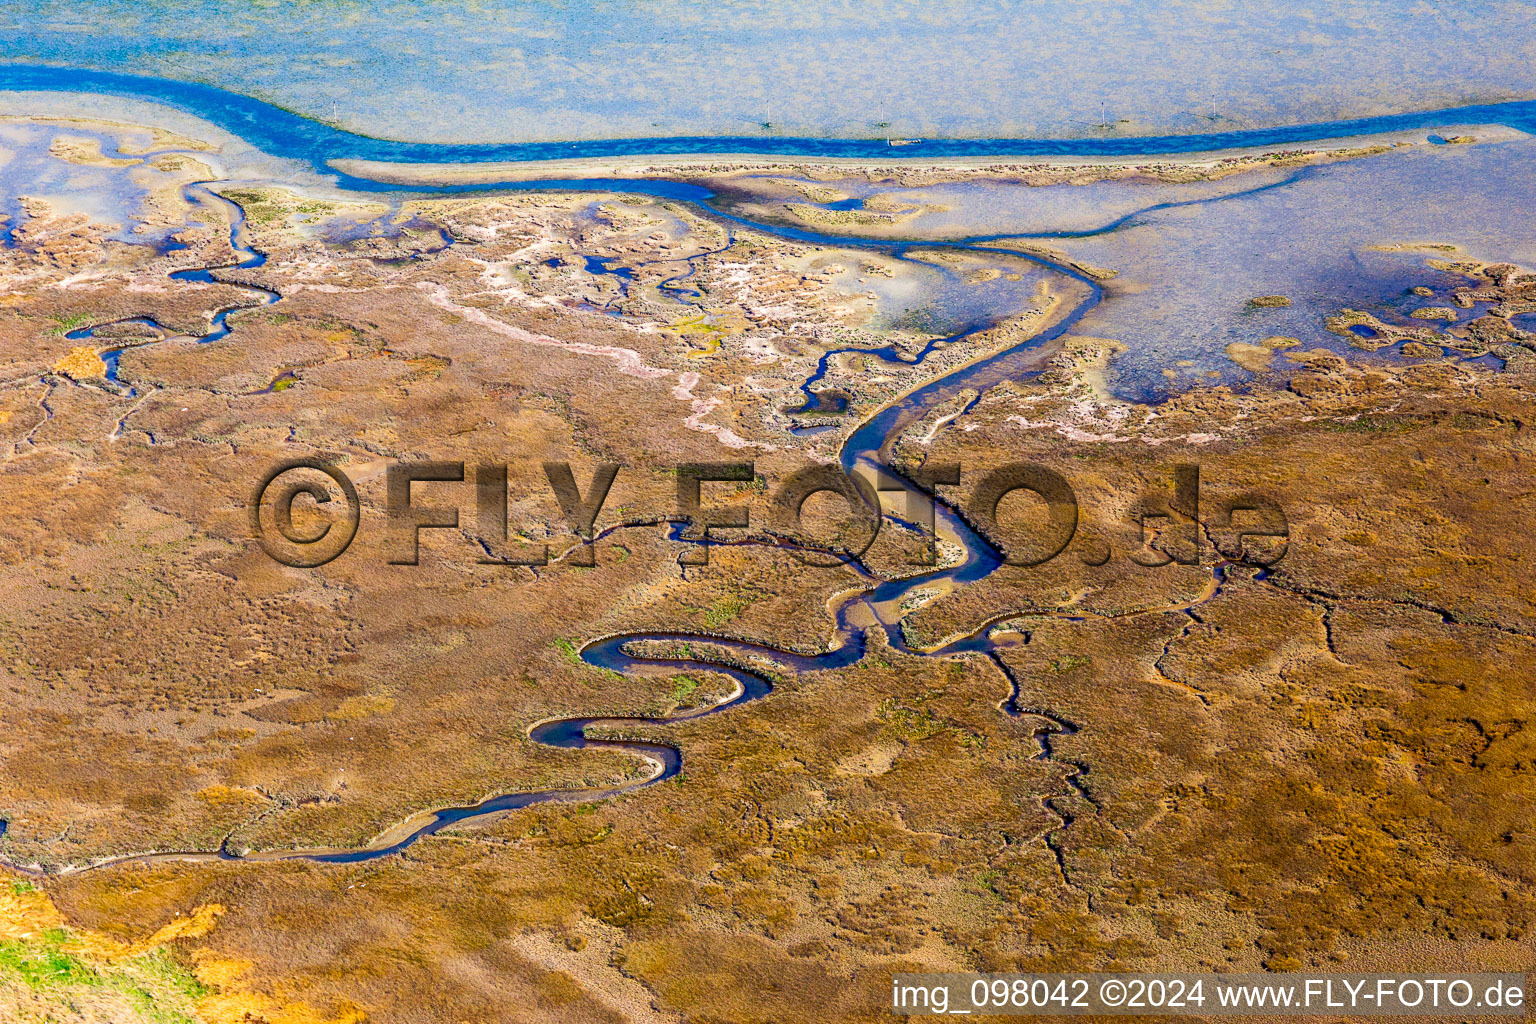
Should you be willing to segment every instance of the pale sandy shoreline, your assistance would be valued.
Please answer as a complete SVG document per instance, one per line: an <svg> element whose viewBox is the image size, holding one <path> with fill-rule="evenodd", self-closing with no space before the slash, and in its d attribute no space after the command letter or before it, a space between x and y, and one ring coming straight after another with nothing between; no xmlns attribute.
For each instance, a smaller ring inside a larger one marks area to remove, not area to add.
<svg viewBox="0 0 1536 1024"><path fill-rule="evenodd" d="M391 184L427 186L488 184L553 179L632 178L661 177L705 178L762 170L817 169L867 174L884 171L907 173L927 171L982 175L1030 170L1067 170L1075 168L1179 168L1193 171L1215 170L1225 163L1261 161L1279 154L1305 153L1323 157L1348 155L1365 149L1429 144L1429 130L1349 136L1296 145L1247 147L1185 153L1094 157L1056 155L1008 157L988 156L936 158L901 154L910 147L892 147L890 157L856 158L725 153L718 154L634 155L555 160L475 163L390 163L350 159L333 161L331 167L348 175ZM1527 133L1501 125L1446 125L1435 130L1443 136L1484 143L1527 138Z"/></svg>
<svg viewBox="0 0 1536 1024"><path fill-rule="evenodd" d="M899 176L928 183L975 178L1024 176L1029 184L1072 180L1077 172L1094 172L1095 178L1141 172L1171 180L1193 180L1223 176L1262 166L1279 157L1315 160L1345 159L1394 149L1429 146L1428 134L1482 144L1530 138L1528 133L1499 124L1449 124L1416 130L1347 136L1296 144L1231 148L1170 154L929 157L921 155L922 146L892 147L889 156L860 158L730 153L620 156L478 163L394 163L349 159L331 161L330 171L405 188L486 185L546 180L652 178L702 181L758 172L780 173L795 171L812 178ZM144 102L111 104L110 109L65 111L56 104L43 103L31 113L20 108L0 96L0 122L76 125L86 129L170 133L186 141L224 178L258 181L318 194L348 193L347 186L299 161L266 153L198 117Z"/></svg>

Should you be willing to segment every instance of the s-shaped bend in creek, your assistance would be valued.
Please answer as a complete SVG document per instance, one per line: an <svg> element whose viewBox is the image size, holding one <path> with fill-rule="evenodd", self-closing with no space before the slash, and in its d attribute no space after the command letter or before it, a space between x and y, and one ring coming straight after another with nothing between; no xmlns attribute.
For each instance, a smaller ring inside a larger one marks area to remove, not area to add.
<svg viewBox="0 0 1536 1024"><path fill-rule="evenodd" d="M895 579L879 578L852 558L847 562L864 579L864 587L844 593L833 606L834 627L824 652L809 654L742 639L669 631L628 633L590 640L578 650L584 664L629 676L649 670L714 672L734 680L734 693L717 703L660 717L588 716L550 719L534 724L527 733L533 742L562 749L600 748L624 751L643 760L649 768L644 776L603 788L556 788L505 793L474 804L418 813L359 848L263 850L238 855L230 850L231 834L214 851L166 851L129 855L92 863L89 868L143 861L257 861L301 859L330 863L353 863L391 855L438 831L541 803L605 799L625 795L676 776L682 769L682 753L669 743L631 737L634 733L712 716L771 694L773 676L843 668L862 659L871 629L881 630L888 646L912 656L987 661L997 668L1009 688L997 707L1009 717L1034 719L1038 756L1066 765L1068 791L1041 797L1041 805L1060 821L1042 836L1066 880L1066 864L1055 835L1074 819L1058 802L1074 794L1093 804L1083 781L1087 766L1056 757L1051 737L1077 732L1077 725L1046 709L1019 706L1019 685L999 651L1029 643L1029 633L998 625L1022 617L1074 620L1103 617L1062 610L1013 611L990 618L970 633L926 649L910 645L902 627L902 604L918 589L939 584L954 588L986 578L1003 564L1001 553L940 496L923 493L934 500L936 522L964 551L958 564ZM978 358L886 404L854 428L840 450L838 461L844 472L877 473L911 492L921 489L884 464L883 455L907 427L936 406L970 390L980 395L995 384L1037 372L1043 347L1066 334L1104 295L1099 283L1072 267L1032 252L999 244L1011 239L1078 236L1122 229L1138 216L1185 203L1164 203L1120 217L1094 232L1041 232L946 241L870 239L817 233L750 220L715 207L712 192L695 184L651 179L550 180L407 189L340 174L342 187L359 191L428 194L548 190L629 192L694 203L710 217L788 240L826 246L874 248L904 259L911 249L964 251L1026 260L1069 281L1082 298L1025 341ZM242 258L233 267L259 267L265 258L243 241L244 222L239 207L198 184L188 187L188 198L231 206L232 244ZM1228 564L1219 562L1205 591L1183 606L1117 612L1120 618L1188 609L1215 597L1225 583ZM1193 201L1220 202L1298 182L1313 171L1308 169L1249 191ZM216 313L212 332L198 340L212 341L228 333L227 315L244 304ZM174 271L173 278L213 281L209 269ZM281 298L275 292L242 284L262 294L264 304ZM647 649L683 648L676 656ZM909 361L921 364L931 347ZM92 328L69 335L88 338Z"/></svg>
<svg viewBox="0 0 1536 1024"><path fill-rule="evenodd" d="M172 271L168 276L174 281L193 281L210 284L222 283L211 273L219 270L259 268L265 264L267 257L249 244L244 210L237 204L206 187L215 182L195 182L182 187L183 197L190 203L222 211L230 222L230 245L237 257L236 261L210 266ZM68 331L64 336L71 341L95 339L97 332L107 327L129 324L144 326L160 334L158 340L100 350L98 354L107 367L105 378L116 383L118 377L118 361L124 351L182 335L148 317L128 317ZM239 287L255 294L254 301L235 303L217 310L212 314L209 333L192 337L200 344L212 343L230 335L228 317L235 312L272 304L281 299L278 292L253 284L237 283ZM129 387L125 393L131 398L135 392Z"/></svg>
<svg viewBox="0 0 1536 1024"><path fill-rule="evenodd" d="M1041 837L1053 853L1064 880L1067 868L1055 834L1074 819L1059 801L1074 794L1093 803L1084 785L1085 764L1056 757L1052 738L1077 732L1076 725L1049 710L1018 705L1019 683L998 652L1029 643L1029 633L995 628L1007 620L1028 617L1076 621L1099 616L1056 610L1014 611L988 619L972 632L931 648L913 647L903 631L901 606L914 590L937 583L958 586L985 578L1002 566L1002 554L939 495L934 499L935 521L965 552L958 564L897 579L881 579L852 558L847 562L865 581L863 588L844 593L834 606L834 628L825 651L809 654L743 639L672 631L624 633L588 641L578 652L583 663L627 676L649 670L713 672L733 679L735 692L718 703L661 717L595 715L549 719L534 724L527 733L533 742L562 749L600 748L623 751L642 759L650 768L644 776L609 787L557 788L504 793L476 803L416 814L359 848L262 850L238 855L229 848L230 836L215 851L168 851L129 855L91 863L91 869L129 862L310 860L327 863L356 863L394 854L448 827L470 824L535 804L606 799L626 795L676 776L683 767L678 747L650 739L630 738L636 732L709 717L771 694L774 674L841 669L863 658L870 629L879 629L890 647L915 657L979 658L997 666L1009 690L996 706L1008 717L1033 719L1037 756L1066 765L1068 791L1043 796L1040 804L1060 821ZM1077 282L1086 296L1046 328L1025 341L970 362L882 407L853 430L840 450L839 463L845 472L878 472L909 490L918 488L882 463L881 455L908 425L928 410L967 389L981 390L1031 372L1031 355L1066 332L1103 297L1098 284L1076 270L1028 252L966 242L924 243L924 247L972 250L1027 259ZM1208 588L1186 607L1212 599L1225 579L1225 565L1217 565ZM642 653L636 647L683 648L680 654ZM1161 608L1123 612L1121 616L1157 614L1180 609ZM890 250L905 244L861 243ZM777 233L771 226L751 225L760 230Z"/></svg>

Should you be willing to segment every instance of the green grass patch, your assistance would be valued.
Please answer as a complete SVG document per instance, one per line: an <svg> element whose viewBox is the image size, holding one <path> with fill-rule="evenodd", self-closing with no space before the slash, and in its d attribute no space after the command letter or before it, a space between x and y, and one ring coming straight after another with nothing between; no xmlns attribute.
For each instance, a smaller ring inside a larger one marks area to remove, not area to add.
<svg viewBox="0 0 1536 1024"><path fill-rule="evenodd" d="M223 197L240 207L248 224L255 225L265 225L281 221L286 218L288 211L282 206L263 193L247 190L229 190L222 193Z"/></svg>
<svg viewBox="0 0 1536 1024"><path fill-rule="evenodd" d="M887 730L903 740L914 741L927 739L945 730L948 726L926 706L930 700L941 695L943 691L930 691L922 695L903 702L893 697L882 700L877 709L878 717L886 722Z"/></svg>
<svg viewBox="0 0 1536 1024"><path fill-rule="evenodd" d="M726 595L713 602L709 608L705 610L705 623L707 627L714 628L721 626L735 618L748 606L749 602L740 595Z"/></svg>
<svg viewBox="0 0 1536 1024"><path fill-rule="evenodd" d="M567 661L576 666L584 665L577 646L573 640L563 637L554 639L553 645Z"/></svg>
<svg viewBox="0 0 1536 1024"><path fill-rule="evenodd" d="M95 986L101 984L101 978L93 969L78 958L62 950L61 945L67 937L61 930L51 930L40 940L19 940L0 943L0 976L8 976L18 980L29 989L66 986Z"/></svg>
<svg viewBox="0 0 1536 1024"><path fill-rule="evenodd" d="M673 676L673 686L668 696L675 702L684 701L693 695L698 689L700 684L698 680L688 675Z"/></svg>
<svg viewBox="0 0 1536 1024"><path fill-rule="evenodd" d="M49 318L56 322L57 326L48 330L47 334L54 337L58 337L86 324L93 318L91 313L79 313L67 316L53 315Z"/></svg>

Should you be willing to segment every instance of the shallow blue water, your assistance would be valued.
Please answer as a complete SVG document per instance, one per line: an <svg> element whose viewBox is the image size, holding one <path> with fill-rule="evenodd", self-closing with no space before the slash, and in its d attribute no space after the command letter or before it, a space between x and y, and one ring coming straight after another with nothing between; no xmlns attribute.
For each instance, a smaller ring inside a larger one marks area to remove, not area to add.
<svg viewBox="0 0 1536 1024"><path fill-rule="evenodd" d="M21 124L0 125L0 176L15 185L0 191L0 245L13 246L15 229L28 219L20 195L62 201L57 213L84 212L93 222L109 226L106 237L129 244L152 245L164 251L177 247L169 241L170 228L147 228L141 212L150 189L144 180L135 180L125 168L83 165L54 158L49 147L60 134L53 129ZM116 142L106 134L73 124L64 135L96 141L106 157L118 156ZM145 178L161 177L161 172L148 167L140 171Z"/></svg>
<svg viewBox="0 0 1536 1024"><path fill-rule="evenodd" d="M225 266L197 268L173 271L168 275L172 280L216 284L224 283L212 275L214 270L255 269L266 265L266 255L250 246L247 240L247 228L243 210L236 204L199 184L186 186L183 191L188 201L219 207L231 224L230 244L239 259ZM279 301L281 297L277 292L254 285L241 285L254 295L253 301L219 309L212 315L209 333L196 337L199 344L209 344L228 336L232 332L227 320L233 313ZM126 324L141 325L168 337L176 333L146 317L131 317L68 331L64 336L70 340L91 340L102 327ZM125 349L108 347L97 353L106 365L105 378L117 383L120 357ZM135 394L134 389L128 388L128 394ZM115 152L104 147L104 152Z"/></svg>
<svg viewBox="0 0 1536 1024"><path fill-rule="evenodd" d="M766 695L773 687L768 677L709 657L643 657L628 645L642 641L716 644L739 656L762 655L796 672L841 668L862 658L868 629L879 629L895 650L941 657L986 655L1013 681L995 651L1010 641L991 636L989 623L933 652L913 651L890 608L922 586L939 582L968 583L988 576L1002 565L1002 553L970 527L954 508L937 501L936 517L965 553L960 565L895 580L881 580L855 561L849 565L870 587L864 594L839 606L832 640L822 654L804 654L747 642L668 632L633 634L596 640L581 648L582 659L596 667L628 674L646 667L717 672L737 680L741 694L724 703L660 719L586 717L544 722L529 733L534 742L565 748L603 746L647 754L661 766L653 777L603 790L551 790L506 794L478 804L441 810L422 828L384 848L303 853L320 861L349 862L387 855L445 827L485 815L542 802L618 795L675 775L681 768L681 754L672 746L648 741L591 739L585 734L589 726L639 727L702 717ZM435 146L364 138L309 121L260 102L202 86L102 73L76 73L0 66L0 88L79 89L158 100L206 118L272 154L302 160L323 172L330 160L348 157L387 161L465 162L650 152L720 152L739 143L738 152L773 152L797 155L860 155L884 143L820 139L677 139L499 146ZM1240 145L1266 145L1436 124L1452 120L1536 126L1536 104L1522 103L1284 129L1125 141L951 140L932 143L947 155L1008 155L1037 153L1186 152ZM1099 283L1071 268L1038 254L1010 253L1072 280L1085 294L1069 312L1023 345L1004 350L938 378L857 426L838 454L843 470L882 468L884 448L909 422L967 387L980 391L1027 373L1031 350L1069 332L1104 296ZM712 193L697 186L654 180L578 179L411 191L453 192L508 188L622 190L706 204ZM817 244L878 247L903 256L910 244L842 238L794 229L752 225L784 237ZM1009 250L980 246L975 241L922 244L997 257ZM1051 730L1064 732L1069 726L1045 713L1019 709L1016 683L1002 709L1009 714L1036 714L1056 723ZM345 187L375 191L398 190L392 186L342 174ZM625 275L602 258L583 256L588 272ZM1245 196L1272 195L1302 175L1250 190ZM1189 209L1190 204L1174 202L1150 207L1139 214ZM854 608L866 609L878 624L866 628L855 623ZM259 266L260 254L246 248L240 266ZM1098 236L1129 222L1134 213L1099 231ZM1225 566L1212 568L1218 587L1225 579ZM237 250L241 222L233 210ZM1079 238L1078 232L1043 236Z"/></svg>
<svg viewBox="0 0 1536 1024"><path fill-rule="evenodd" d="M1193 0L975 2L971 0L582 0L481 0L467 4L395 0L236 3L202 0L0 0L3 59L174 77L215 84L377 135L439 141L485 141L693 134L870 137L1035 137L1117 133L1170 133L1425 109L1535 95L1528 3L1398 3L1391 0L1268 0L1256 6Z"/></svg>
<svg viewBox="0 0 1536 1024"><path fill-rule="evenodd" d="M0 63L0 90L80 92L158 102L207 120L272 155L304 161L319 171L331 173L330 160L353 159L408 163L463 163L676 154L730 153L882 159L987 156L1097 156L1188 153L1249 146L1274 147L1361 134L1426 129L1452 123L1496 123L1536 132L1536 102L1526 101L1470 106L1305 125L1187 135L1108 138L1044 139L995 138L933 139L895 151L882 139L810 138L771 136L693 136L529 143L440 144L398 141L353 134L250 97L201 84L113 72ZM681 192L670 198L691 198Z"/></svg>

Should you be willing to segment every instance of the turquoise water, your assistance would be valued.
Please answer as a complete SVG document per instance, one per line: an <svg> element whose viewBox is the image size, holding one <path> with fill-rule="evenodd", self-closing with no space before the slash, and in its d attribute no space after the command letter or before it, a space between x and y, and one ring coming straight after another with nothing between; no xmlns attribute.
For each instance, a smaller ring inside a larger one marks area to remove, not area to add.
<svg viewBox="0 0 1536 1024"><path fill-rule="evenodd" d="M437 142L530 141L664 135L887 137L1068 137L1164 134L1291 124L1536 97L1528 2L1396 4L1385 0L1275 0L1262 4L1214 4L1203 0L1083 3L1073 0L981 4L947 0L759 0L625 0L426 3L415 0L309 0L299 3L142 0L9 0L0 4L0 59L138 73L222 86L374 135Z"/></svg>

